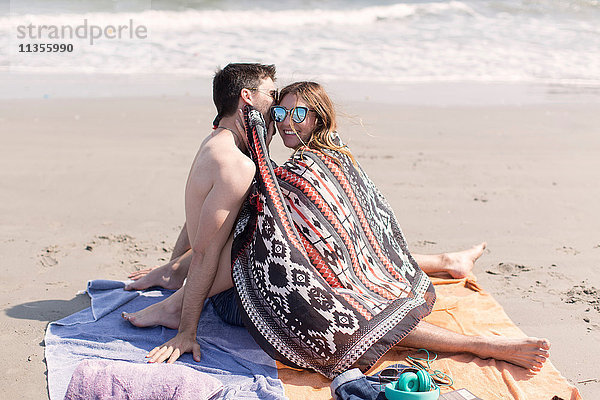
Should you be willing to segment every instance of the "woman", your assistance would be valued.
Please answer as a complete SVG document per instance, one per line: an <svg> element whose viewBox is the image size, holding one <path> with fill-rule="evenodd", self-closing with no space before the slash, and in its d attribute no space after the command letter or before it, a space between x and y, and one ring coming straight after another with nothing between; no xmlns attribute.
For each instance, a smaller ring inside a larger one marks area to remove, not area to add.
<svg viewBox="0 0 600 400"><path fill-rule="evenodd" d="M420 321L431 310L435 296L431 285L416 263L427 273L445 271L454 276L466 275L483 250L485 243L452 256L461 266L455 270L449 267L445 256L413 257L409 254L401 232L387 202L357 164L346 146L341 143L336 133L335 111L329 98L321 86L313 82L297 82L281 90L280 104L272 108L272 115L286 146L295 149L294 155L281 167L273 169L265 158L266 146L261 135L265 128L249 112L246 116L247 133L260 174L257 181L257 189L239 223L232 251L233 273L237 294L241 300L244 323L260 345L273 357L289 364L314 369L330 378L351 367L367 369L393 345L400 341L406 347L423 347L440 352L470 352L482 358L491 357L511 362L536 372L548 356L548 340L534 338L514 339L463 336ZM156 314L142 311L126 318L136 325L163 324ZM152 281L160 283L160 276L169 276L169 268L165 266L145 277L140 288ZM181 297L175 293L159 307L175 309ZM177 312L165 322L176 327ZM174 262L183 264L185 256Z"/></svg>

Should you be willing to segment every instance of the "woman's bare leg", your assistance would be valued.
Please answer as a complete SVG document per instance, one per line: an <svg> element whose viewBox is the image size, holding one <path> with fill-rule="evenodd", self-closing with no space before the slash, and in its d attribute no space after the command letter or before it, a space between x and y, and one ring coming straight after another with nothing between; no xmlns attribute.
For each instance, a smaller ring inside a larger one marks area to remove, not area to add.
<svg viewBox="0 0 600 400"><path fill-rule="evenodd" d="M483 359L490 358L509 362L535 372L539 371L549 355L550 344L548 340L531 337L516 339L507 338L499 336L467 336L421 321L414 330L401 341L398 345L414 348L425 348L429 351L451 353L471 353Z"/></svg>
<svg viewBox="0 0 600 400"><path fill-rule="evenodd" d="M487 244L484 242L469 249L457 252L432 255L411 254L421 269L428 275L432 275L438 273L448 273L454 278L463 278L467 276L473 268L475 262L482 254Z"/></svg>

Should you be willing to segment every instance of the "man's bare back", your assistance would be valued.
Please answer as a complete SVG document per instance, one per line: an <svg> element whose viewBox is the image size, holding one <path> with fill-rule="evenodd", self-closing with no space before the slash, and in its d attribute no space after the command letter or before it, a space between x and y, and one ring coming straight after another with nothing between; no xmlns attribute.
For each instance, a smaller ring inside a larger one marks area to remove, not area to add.
<svg viewBox="0 0 600 400"><path fill-rule="evenodd" d="M209 238L216 236L220 244L226 236L225 242L217 261L225 267L225 274L218 274L212 286L217 286L216 294L233 286L230 270L231 239L231 231L240 208L250 188L255 171L255 164L236 147L233 135L229 130L219 129L212 132L210 136L204 140L198 152L192 165L186 186L185 197L186 228L193 252L202 251L210 244ZM218 226L218 231L211 232L206 229L211 226L210 222L214 222L215 230Z"/></svg>
<svg viewBox="0 0 600 400"><path fill-rule="evenodd" d="M218 219L227 219L222 205L231 201L230 196L237 195L235 203L241 205L250 187L255 171L255 166L251 159L241 152L236 145L232 132L225 129L216 129L203 142L193 162L187 182L185 193L185 203L186 225L189 239L193 250L195 250L193 245L197 240L198 228L202 217L207 218L205 208L217 211L220 215L214 217ZM203 226L203 236L211 234L205 231Z"/></svg>
<svg viewBox="0 0 600 400"><path fill-rule="evenodd" d="M204 303L208 297L233 287L231 276L231 232L242 204L250 188L255 172L255 165L237 146L232 132L226 129L218 128L203 142L193 162L186 185L185 198L186 226L192 253L192 258L184 290L172 295L182 298L181 318L172 321L171 328L178 328L178 334L165 344L154 349L148 355L150 362L175 361L181 354L192 351L195 361L200 361L200 347L196 340L197 327ZM139 312L123 316L137 326L153 325L159 317L165 326L165 314L169 316L171 310L162 309L162 302Z"/></svg>
<svg viewBox="0 0 600 400"><path fill-rule="evenodd" d="M216 128L202 143L192 164L186 186L185 194L186 232L181 232L182 248L191 247L191 258L184 287L170 297L170 302L162 302L132 314L124 313L122 317L139 327L157 324L179 329L177 335L166 343L152 350L148 355L150 362L173 362L186 352L192 352L195 360L200 362L200 347L196 339L197 327L205 300L210 296L233 287L231 268L231 233L240 209L250 189L255 172L255 163L243 152L247 150L247 139L234 132L240 109L246 105L255 106L268 121L268 112L276 97L276 90L273 80L275 67L256 64L231 64L215 74L213 97L219 114L215 120ZM169 310L169 304L180 304L180 310ZM269 137L274 131L271 127Z"/></svg>

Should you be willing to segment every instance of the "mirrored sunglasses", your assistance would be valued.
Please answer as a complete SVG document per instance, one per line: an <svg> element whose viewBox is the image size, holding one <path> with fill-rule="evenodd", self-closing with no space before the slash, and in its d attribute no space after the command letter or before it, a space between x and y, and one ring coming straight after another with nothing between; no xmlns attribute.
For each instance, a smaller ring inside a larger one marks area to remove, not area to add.
<svg viewBox="0 0 600 400"><path fill-rule="evenodd" d="M380 383L388 383L397 380L402 373L411 371L416 373L417 369L403 366L398 368L390 367L383 370L376 374L378 378Z"/></svg>
<svg viewBox="0 0 600 400"><path fill-rule="evenodd" d="M304 121L309 110L307 107L300 106L294 107L288 110L284 107L280 106L271 106L271 113L272 119L276 122L283 122L289 112L292 120L296 123L300 123Z"/></svg>

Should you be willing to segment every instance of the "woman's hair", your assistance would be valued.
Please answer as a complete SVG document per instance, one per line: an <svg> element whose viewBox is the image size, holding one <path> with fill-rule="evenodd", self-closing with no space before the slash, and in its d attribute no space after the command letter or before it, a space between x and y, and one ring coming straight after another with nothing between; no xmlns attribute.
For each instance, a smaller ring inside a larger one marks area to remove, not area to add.
<svg viewBox="0 0 600 400"><path fill-rule="evenodd" d="M290 84L282 89L279 96L280 101L285 96L289 94L295 95L306 103L309 109L313 110L316 114L316 123L315 128L311 135L309 140L305 144L308 148L320 151L327 149L337 151L347 155L355 165L356 162L346 145L342 145L336 144L334 132L336 132L337 125L335 108L331 100L322 86L315 82L303 81ZM291 128L295 130L293 124L293 120L290 120Z"/></svg>

